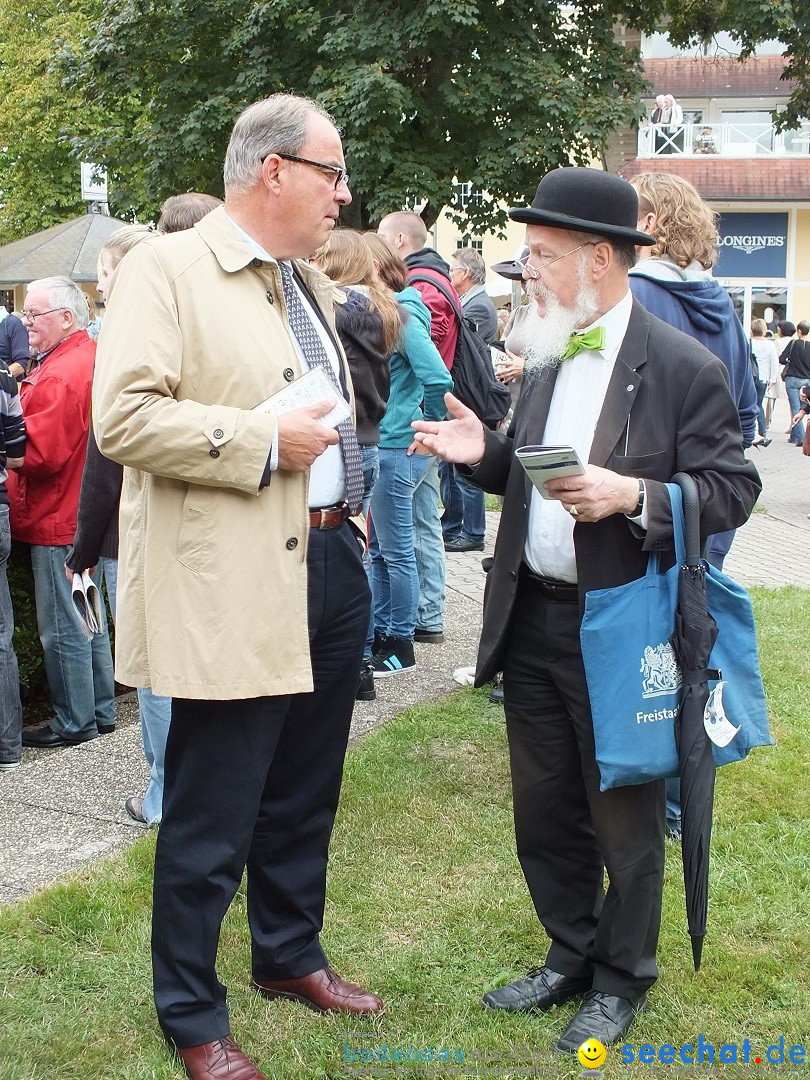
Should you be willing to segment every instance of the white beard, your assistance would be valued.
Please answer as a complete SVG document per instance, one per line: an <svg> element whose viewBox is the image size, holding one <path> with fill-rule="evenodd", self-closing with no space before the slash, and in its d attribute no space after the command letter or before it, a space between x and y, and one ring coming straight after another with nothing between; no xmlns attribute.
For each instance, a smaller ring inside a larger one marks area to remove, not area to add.
<svg viewBox="0 0 810 1080"><path fill-rule="evenodd" d="M598 310L598 302L596 290L585 282L584 268L581 262L578 268L578 291L572 308L565 308L555 295L538 280L529 283L527 289L532 307L531 312L526 318L522 330L529 343L525 360L525 374L538 373L546 368L559 366L572 334L592 322ZM539 295L545 303L545 313L540 315L534 297Z"/></svg>

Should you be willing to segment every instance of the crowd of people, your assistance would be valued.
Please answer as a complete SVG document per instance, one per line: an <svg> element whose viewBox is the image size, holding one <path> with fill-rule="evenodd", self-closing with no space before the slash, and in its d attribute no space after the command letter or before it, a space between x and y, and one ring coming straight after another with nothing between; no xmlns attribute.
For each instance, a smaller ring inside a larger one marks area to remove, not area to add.
<svg viewBox="0 0 810 1080"><path fill-rule="evenodd" d="M130 816L157 829L151 954L160 1027L192 1079L264 1080L231 1035L225 988L215 974L220 926L246 871L253 985L261 995L357 1016L382 1012L382 999L336 973L321 944L329 847L354 702L373 699L375 680L414 670L414 643L445 640L445 554L484 548L484 491L502 497L501 523L487 588L475 681L480 685L502 673L519 858L534 909L552 944L538 967L482 998L486 1009L531 1012L582 999L556 1047L572 1053L589 1037L613 1043L629 1030L656 979L666 817L676 821L678 792L658 782L601 792L579 632L583 595L643 576L651 550L672 561L672 523L666 484L679 469L696 480L708 556L719 565L760 490L744 447L768 444L761 403L776 371L756 332L750 345L724 292L711 276L716 240L714 216L692 186L667 173L624 179L596 169L560 167L542 178L531 206L509 211L526 229L524 252L495 271L523 285L524 301L500 320L485 289L486 267L475 249L438 254L416 212L388 213L373 234L335 228L341 208L351 201L340 136L330 115L308 99L278 93L245 109L232 130L224 165L224 202L194 193L168 200L156 231L131 225L112 235L99 258L98 291L107 304L96 343L83 290L68 279L48 278L29 284L20 323L27 334L0 371L0 410L8 507L0 507L0 570L12 536L30 547L40 631L54 716L40 728L22 728L5 573L0 575L2 634L0 768L18 765L22 747L74 746L115 728L113 668L107 629L86 639L71 611L73 576L89 570L105 582L115 625L117 678L137 688L150 787L126 803ZM451 392L462 318L486 342L503 346L494 371L513 390L513 409L498 431L491 430ZM544 499L528 483L513 448L542 442L575 447L585 472L548 482ZM810 326L785 324L784 380L794 416L790 437L801 441ZM309 370L324 376L328 398L277 410L272 402ZM328 423L337 402L351 418Z"/></svg>

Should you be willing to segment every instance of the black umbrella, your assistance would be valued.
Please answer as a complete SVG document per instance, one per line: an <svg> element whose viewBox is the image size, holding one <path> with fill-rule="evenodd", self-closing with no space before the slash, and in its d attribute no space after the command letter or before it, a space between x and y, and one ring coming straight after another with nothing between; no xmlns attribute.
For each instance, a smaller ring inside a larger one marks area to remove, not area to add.
<svg viewBox="0 0 810 1080"><path fill-rule="evenodd" d="M707 607L706 572L700 558L700 508L695 482L689 474L679 473L672 479L682 490L686 531L686 559L680 573L675 632L671 640L681 671L682 681L681 705L676 725L676 738L680 768L683 867L688 927L691 940L695 972L699 970L707 920L709 859L715 774L715 765L710 742L704 727L704 710L708 699L709 657L717 635L717 626Z"/></svg>

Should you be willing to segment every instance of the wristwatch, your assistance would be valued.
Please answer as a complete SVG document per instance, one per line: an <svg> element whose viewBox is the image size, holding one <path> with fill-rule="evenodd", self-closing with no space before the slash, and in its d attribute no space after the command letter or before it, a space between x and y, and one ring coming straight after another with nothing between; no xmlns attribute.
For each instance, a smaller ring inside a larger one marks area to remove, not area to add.
<svg viewBox="0 0 810 1080"><path fill-rule="evenodd" d="M643 510L646 492L645 483L643 479L639 479L639 491L638 502L633 511L626 515L631 518L635 518L640 516Z"/></svg>

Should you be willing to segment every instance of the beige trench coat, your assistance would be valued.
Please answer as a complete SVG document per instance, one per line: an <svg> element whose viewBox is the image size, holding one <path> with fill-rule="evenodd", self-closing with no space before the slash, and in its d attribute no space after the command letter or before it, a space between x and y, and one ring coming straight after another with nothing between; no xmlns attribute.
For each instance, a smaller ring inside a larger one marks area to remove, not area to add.
<svg viewBox="0 0 810 1080"><path fill-rule="evenodd" d="M148 240L132 251L117 270L99 342L93 390L93 424L103 454L126 466L121 502L116 637L116 676L125 685L150 686L156 694L198 699L234 699L308 692L312 689L307 622L308 473L278 471L259 489L276 426L274 416L250 410L301 373L301 365L289 335L278 267L253 258L219 207L190 231ZM324 276L305 264L297 266L333 329L334 287ZM345 358L341 356L347 386L351 384Z"/></svg>

